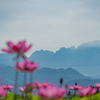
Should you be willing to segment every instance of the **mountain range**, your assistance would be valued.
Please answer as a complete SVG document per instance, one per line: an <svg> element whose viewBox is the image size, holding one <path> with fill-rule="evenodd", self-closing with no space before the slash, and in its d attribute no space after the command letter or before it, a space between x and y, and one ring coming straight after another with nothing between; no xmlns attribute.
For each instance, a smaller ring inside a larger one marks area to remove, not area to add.
<svg viewBox="0 0 100 100"><path fill-rule="evenodd" d="M73 85L76 81L79 85L87 86L88 85L93 85L98 82L100 82L100 72L99 74L100 68L100 41L94 41L92 42L84 43L79 46L76 48L73 46L69 48L62 47L57 51L55 53L51 51L46 50L34 51L30 57L26 57L31 61L33 61L38 63L39 69L34 72L33 75L33 81L37 80L41 82L45 82L46 81L50 82L54 84L56 83L59 84L59 81L62 77L64 81L63 84L69 84ZM15 77L15 71L14 67L15 65L15 61L14 59L15 55L5 54L1 53L0 56L0 74L1 80L0 84L10 84L14 85ZM18 86L23 86L23 79L24 75L23 73L19 73L19 82ZM27 74L27 83L29 83L30 75L31 74ZM95 79L96 78L98 79Z"/></svg>
<svg viewBox="0 0 100 100"><path fill-rule="evenodd" d="M34 72L33 73L33 79L34 81L39 80L37 81L43 82L47 81L52 83L54 84L58 83L56 84L59 84L59 81L62 77L63 79L65 84L67 81L75 80L86 79L94 79L83 75L74 69L73 68L61 69L63 68L59 69L45 68L40 68L42 69L38 69ZM2 65L0 73L1 79L2 80L1 83L5 83L5 84L9 83L8 84L12 83L14 86L14 83L15 79L14 81L15 76L14 78L15 74L15 69L13 67L9 66L4 66ZM23 72L19 72L19 85L22 86L23 84L24 76L23 78L24 74ZM27 77L29 78L26 79L27 81L28 84L30 82L30 78L28 77L30 77L30 73L27 73Z"/></svg>
<svg viewBox="0 0 100 100"><path fill-rule="evenodd" d="M99 83L100 81L100 79L96 79L89 77L83 75L74 69L72 68L63 69L63 68L58 69L50 68L40 68L42 69L38 69L34 72L33 73L33 82L37 81L41 82L45 82L47 81L53 84L57 84L60 85L60 79L63 78L63 85L74 85L76 83L79 85L86 86L90 85L94 86L96 84L94 83ZM0 65L2 66L1 69L0 74L1 80L0 85L3 84L8 85L10 84L14 86L15 80L15 69L13 67L4 65ZM18 87L21 87L19 86L23 87L24 77L24 73L20 72L19 71L18 80ZM30 73L27 73L27 77L26 82L29 83L30 83ZM19 90L18 93L20 93Z"/></svg>
<svg viewBox="0 0 100 100"><path fill-rule="evenodd" d="M73 46L69 48L63 47L62 47L57 51L55 53L51 51L45 50L36 51L32 53L30 57L26 57L31 61L37 62L39 67L42 68L54 68L56 69L61 68L65 68L65 69L69 67L76 69L78 71L83 74L87 76L90 76L95 78L99 78L100 74L99 72L100 68L100 41L98 40L96 40L96 41L84 43L79 46L76 48ZM8 66L14 66L15 64L14 60L13 60L15 55L5 54L1 53L0 56L0 64L6 64Z"/></svg>
<svg viewBox="0 0 100 100"><path fill-rule="evenodd" d="M84 66L100 66L100 46L87 46L84 44L82 44L82 45L76 48L73 46L69 48L61 47L63 48L61 48L57 51L55 53L50 51L44 50L37 51L32 53L32 55L28 58L31 60L35 61L39 63L40 67L51 67L49 68L53 67L58 68L64 67L66 68L68 66L81 66L79 67Z"/></svg>
<svg viewBox="0 0 100 100"><path fill-rule="evenodd" d="M59 69L45 68L40 68L42 69L38 69L34 72L33 73L33 83L34 81L45 82L47 81L53 84L57 84L60 85L60 79L63 78L63 85L70 85L68 84L72 85L76 83L77 82L78 84L82 84L82 85L84 86L88 86L87 85L92 83L93 86L94 84L94 80L96 80L90 77L85 76L80 73L79 72L72 68L62 69L64 68ZM14 86L15 80L15 69L13 67L4 65L0 65L2 66L1 69L0 74L1 80L0 85L3 84L8 85L10 84ZM19 86L23 87L24 81L24 73L20 72L19 71L18 78L18 87L21 87ZM28 73L27 72L27 77L26 82L29 83L30 83L30 75L32 74ZM85 80L85 84L83 84L82 83L81 80L83 81L84 80ZM98 82L98 81L99 80L95 81Z"/></svg>
<svg viewBox="0 0 100 100"><path fill-rule="evenodd" d="M55 53L47 50L42 50L31 53L33 54L29 57L29 61L30 60L37 62L38 62L38 63L41 69L42 68L46 67L51 68L66 68L71 67L78 70L80 72L86 75L99 78L100 74L99 75L100 65L100 41L94 41L92 42L84 43L79 46L76 48L73 46L69 48L61 47L63 48L61 48L57 51ZM93 72L95 71L96 73Z"/></svg>

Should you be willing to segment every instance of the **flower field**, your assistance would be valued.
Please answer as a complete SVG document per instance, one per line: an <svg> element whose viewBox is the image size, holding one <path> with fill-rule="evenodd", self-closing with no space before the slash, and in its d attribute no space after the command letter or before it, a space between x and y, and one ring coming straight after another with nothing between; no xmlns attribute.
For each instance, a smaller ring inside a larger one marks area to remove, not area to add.
<svg viewBox="0 0 100 100"><path fill-rule="evenodd" d="M56 84L52 84L46 81L46 82L41 83L37 81L33 82L32 79L33 78L32 73L34 73L35 70L38 70L39 67L37 63L36 62L28 61L27 56L26 58L25 53L29 51L31 49L32 45L31 43L29 46L26 46L26 41L24 40L25 41L20 41L16 44L10 41L7 42L7 49L2 49L3 52L7 54L16 54L14 61L16 62L14 67L16 71L15 76L15 82L14 86L10 85L11 84L6 85L2 84L0 87L0 100L100 100L100 93L99 91L100 87L100 83L95 83L94 86L88 86L86 87L78 85L77 84L76 82L75 85L71 86L72 85L64 86L62 85L63 81L62 77L60 80L60 86L59 86ZM24 79L23 83L23 87L18 87L18 76L20 72L24 72L24 76L23 79ZM27 75L25 74L30 73L30 83L26 83ZM17 94L17 90L18 88L21 93L22 94ZM23 62L19 62L20 58L24 59L23 60ZM14 89L14 93L11 92L12 89ZM1 68L0 72L2 70Z"/></svg>

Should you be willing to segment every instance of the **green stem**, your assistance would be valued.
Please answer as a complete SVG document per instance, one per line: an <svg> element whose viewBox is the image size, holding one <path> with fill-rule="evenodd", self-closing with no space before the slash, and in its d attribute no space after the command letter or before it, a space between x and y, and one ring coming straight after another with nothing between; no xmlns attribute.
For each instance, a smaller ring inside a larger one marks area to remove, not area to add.
<svg viewBox="0 0 100 100"><path fill-rule="evenodd" d="M18 77L19 73L16 69L15 72L15 80L14 91L15 95L17 93L18 85ZM19 61L19 55L17 55L17 61Z"/></svg>
<svg viewBox="0 0 100 100"><path fill-rule="evenodd" d="M14 91L15 95L17 93L18 83L18 74L19 74L17 70L15 70L15 83L14 87L15 86Z"/></svg>
<svg viewBox="0 0 100 100"><path fill-rule="evenodd" d="M24 72L24 87L26 85L27 79L27 72Z"/></svg>
<svg viewBox="0 0 100 100"><path fill-rule="evenodd" d="M74 97L76 94L76 89L74 92Z"/></svg>
<svg viewBox="0 0 100 100"><path fill-rule="evenodd" d="M30 73L30 83L32 83L33 79L33 73Z"/></svg>

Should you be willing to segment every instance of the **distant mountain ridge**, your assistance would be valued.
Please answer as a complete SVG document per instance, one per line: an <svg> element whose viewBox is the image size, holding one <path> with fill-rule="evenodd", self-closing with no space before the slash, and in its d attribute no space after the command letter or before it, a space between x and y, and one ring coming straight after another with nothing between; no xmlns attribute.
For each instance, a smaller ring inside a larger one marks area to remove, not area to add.
<svg viewBox="0 0 100 100"><path fill-rule="evenodd" d="M92 85L94 86L95 83L99 83L100 81L100 79L94 79L90 77L85 76L80 73L74 69L72 68L62 69L64 68L58 69L46 68L42 68L40 69L39 69L34 72L33 73L33 82L36 81L38 81L42 83L42 82L46 82L47 81L53 84L57 84L60 85L59 81L60 81L61 78L63 78L63 85L74 85L76 83L79 85L85 86ZM7 85L9 84L14 85L15 79L15 70L14 68L10 66L2 65L0 72L0 74L1 80L0 85L3 84ZM22 86L23 88L24 73L20 72L19 71L18 80L18 87ZM30 83L30 75L31 74L27 73L27 83Z"/></svg>
<svg viewBox="0 0 100 100"><path fill-rule="evenodd" d="M47 81L53 84L57 84L60 85L59 81L60 81L61 78L63 78L63 85L74 85L76 83L79 85L85 86L92 85L94 86L95 83L99 83L100 81L100 79L94 79L90 77L85 76L80 73L74 69L72 68L62 69L64 68L59 69L43 68L36 70L33 74L33 82L38 81L42 83L42 82L46 82ZM0 85L3 84L8 85L10 84L14 86L15 78L15 69L13 67L4 65L0 65L2 66L0 71L0 75L1 79ZM23 87L24 73L20 72L19 71L18 80L18 87L21 87L19 86ZM27 83L30 83L30 75L31 74L27 73ZM18 93L20 93L19 91L18 89Z"/></svg>
<svg viewBox="0 0 100 100"><path fill-rule="evenodd" d="M99 66L100 66L100 60L99 62L100 56L100 41L93 41L95 42L91 42L85 43L76 48L74 46L70 48L67 48L63 47L59 49L61 50L59 50L54 53L50 51L44 50L46 51L42 50L31 53L33 54L28 58L31 60L38 62L41 67L56 67L54 68L59 67L74 66ZM96 44L97 42L97 46Z"/></svg>
<svg viewBox="0 0 100 100"><path fill-rule="evenodd" d="M57 69L53 69L55 68L51 69L53 68L42 68L38 70L37 70L34 75L35 76L37 77L37 80L40 79L42 80L40 81L47 80L54 83L58 83L61 78L65 79L64 80L64 83L71 80L82 79L89 79L90 77L85 76L80 73L74 69L72 68L62 69L64 68Z"/></svg>
<svg viewBox="0 0 100 100"><path fill-rule="evenodd" d="M64 68L59 69L45 68L40 68L42 69L38 69L34 72L33 73L33 81L36 81L43 82L47 81L53 84L59 84L60 79L63 78L64 82L65 85L68 81L86 79L93 79L93 78L85 76L80 73L74 69L72 68L62 69ZM14 67L9 66L5 65L0 65L2 66L0 72L1 81L0 84L10 84L14 85L15 77L15 71ZM19 72L19 74L18 78L19 76L18 80L19 78L18 82L19 80L18 84L19 86L23 86L24 74L25 73ZM30 73L27 73L27 83L30 83Z"/></svg>
<svg viewBox="0 0 100 100"><path fill-rule="evenodd" d="M51 51L46 50L42 50L33 52L31 56L27 58L31 61L37 62L39 67L42 68L46 68L44 67L51 68L57 68L55 69L62 68L66 68L70 67L76 69L80 72L84 74L84 75L86 74L87 76L96 77L100 76L100 74L98 72L100 69L100 41L98 40L96 40L96 41L84 43L79 46L76 48L73 46L69 48L62 47L57 51L55 53ZM3 54L0 54L0 64L5 64L10 66L14 66L15 64L13 58L14 56L13 55L9 55L5 54L1 53ZM97 71L95 74L94 71ZM88 71L89 69L89 73Z"/></svg>
<svg viewBox="0 0 100 100"><path fill-rule="evenodd" d="M100 49L100 40L96 40L91 42L90 41L85 43L83 43L79 46L78 47L78 48L89 47L99 47Z"/></svg>

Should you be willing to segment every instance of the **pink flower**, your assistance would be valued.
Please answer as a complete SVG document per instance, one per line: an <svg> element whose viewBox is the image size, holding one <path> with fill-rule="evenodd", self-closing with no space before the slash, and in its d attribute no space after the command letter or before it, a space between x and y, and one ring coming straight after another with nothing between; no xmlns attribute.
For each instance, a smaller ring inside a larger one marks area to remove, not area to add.
<svg viewBox="0 0 100 100"><path fill-rule="evenodd" d="M72 90L78 90L82 88L82 86L76 85L72 85L74 86L69 85L69 89Z"/></svg>
<svg viewBox="0 0 100 100"><path fill-rule="evenodd" d="M27 84L23 87L19 87L19 91L22 92L26 93L24 92L28 93L26 92L31 92L32 91L34 87L33 88L33 84Z"/></svg>
<svg viewBox="0 0 100 100"><path fill-rule="evenodd" d="M10 91L11 93L11 89L15 88L13 87L15 86L7 85L2 84L1 86L6 90Z"/></svg>
<svg viewBox="0 0 100 100"><path fill-rule="evenodd" d="M8 41L7 43L8 49L2 49L3 52L8 53L15 53L22 54L26 52L31 48L32 44L31 44L28 46L26 46L26 41L24 40L25 41L21 41L16 44L12 43L14 42Z"/></svg>
<svg viewBox="0 0 100 100"><path fill-rule="evenodd" d="M57 88L59 87L57 85L53 85L52 87L52 85L48 85L48 86L44 88L44 87L39 88L39 92L38 90L37 95L41 97L42 98L48 99L46 98L51 99L56 98L56 99L64 97L64 96L66 92L66 87Z"/></svg>
<svg viewBox="0 0 100 100"><path fill-rule="evenodd" d="M19 90L20 92L24 92L25 88L21 87L19 87Z"/></svg>
<svg viewBox="0 0 100 100"><path fill-rule="evenodd" d="M0 98L7 96L6 95L6 90L2 87L0 87Z"/></svg>
<svg viewBox="0 0 100 100"><path fill-rule="evenodd" d="M95 83L96 88L99 89L100 89L100 83Z"/></svg>
<svg viewBox="0 0 100 100"><path fill-rule="evenodd" d="M77 94L80 96L84 97L85 96L90 96L96 93L97 89L95 88L90 87L92 86L87 86L89 87L85 87L81 88Z"/></svg>
<svg viewBox="0 0 100 100"><path fill-rule="evenodd" d="M21 63L16 62L16 64L15 69L22 72L27 71L31 73L32 72L38 68L37 65L37 63L34 63L30 61L25 60L23 61L25 62Z"/></svg>
<svg viewBox="0 0 100 100"><path fill-rule="evenodd" d="M23 87L19 87L19 91L22 92L24 97L28 96L25 94L30 93L32 94L30 95L32 95L34 94L30 92L32 92L33 88L33 84L29 83L31 84L27 84Z"/></svg>
<svg viewBox="0 0 100 100"><path fill-rule="evenodd" d="M34 88L34 90L38 89L42 87L47 88L45 87L51 86L51 83L48 83L47 81L43 83L41 83L37 81L36 80L33 84Z"/></svg>

